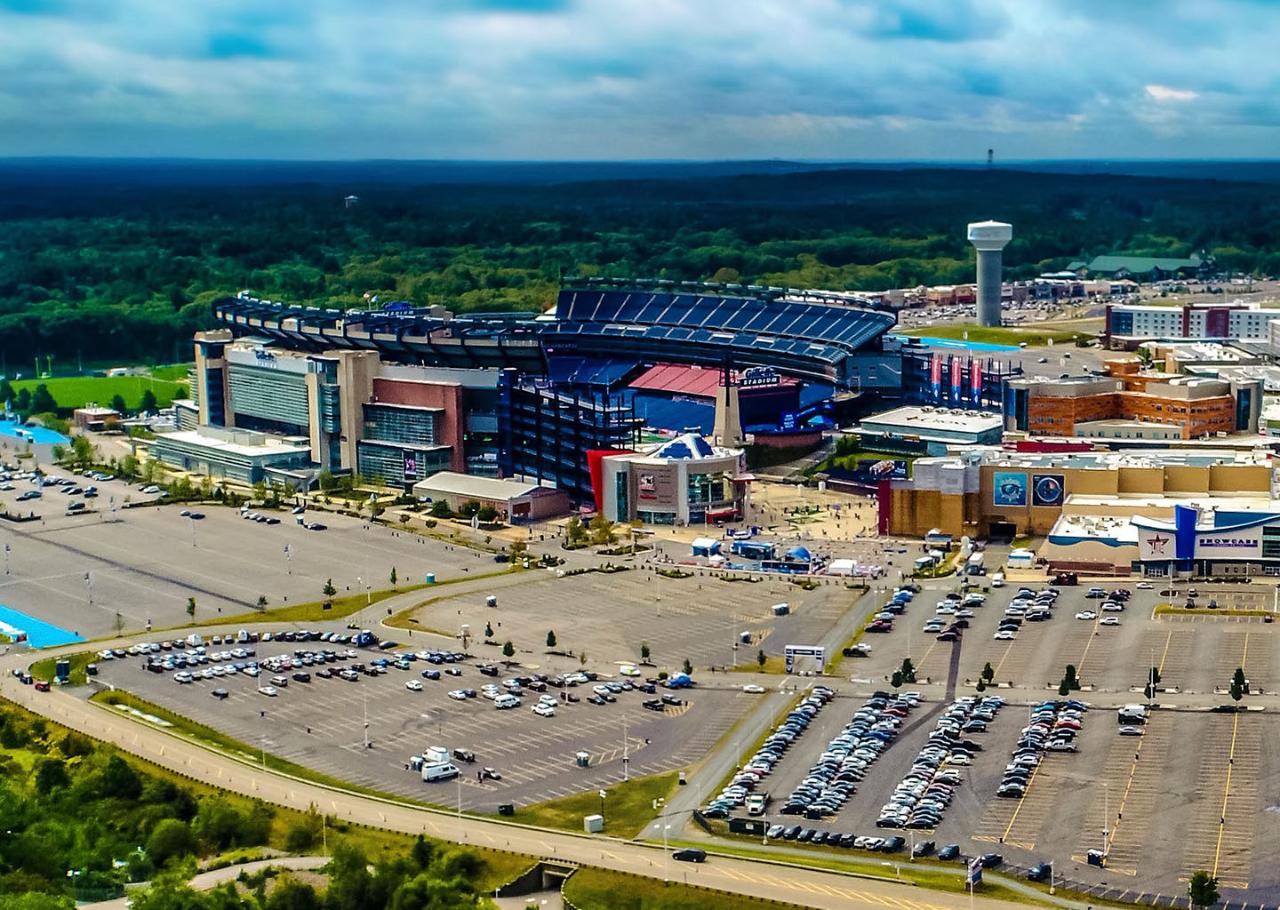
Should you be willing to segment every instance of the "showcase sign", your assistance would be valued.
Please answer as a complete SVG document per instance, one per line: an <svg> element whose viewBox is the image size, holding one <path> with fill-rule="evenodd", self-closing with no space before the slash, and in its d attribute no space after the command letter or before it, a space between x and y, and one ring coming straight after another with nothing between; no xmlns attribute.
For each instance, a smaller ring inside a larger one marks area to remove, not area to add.
<svg viewBox="0 0 1280 910"><path fill-rule="evenodd" d="M993 483L992 500L994 506L1002 506L1021 507L1027 505L1027 475L1023 472L995 471L993 475Z"/></svg>

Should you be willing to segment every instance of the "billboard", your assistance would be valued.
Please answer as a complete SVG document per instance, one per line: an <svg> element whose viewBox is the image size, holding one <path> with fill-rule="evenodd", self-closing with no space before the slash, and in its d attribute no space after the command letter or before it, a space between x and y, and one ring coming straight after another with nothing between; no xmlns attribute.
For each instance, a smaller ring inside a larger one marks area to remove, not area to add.
<svg viewBox="0 0 1280 910"><path fill-rule="evenodd" d="M942 355L938 353L933 353L931 360L931 374L930 378L932 398L936 401L941 400L942 362Z"/></svg>
<svg viewBox="0 0 1280 910"><path fill-rule="evenodd" d="M976 405L981 404L982 388L982 366L980 360L976 359L972 359L970 363L971 395L972 403Z"/></svg>
<svg viewBox="0 0 1280 910"><path fill-rule="evenodd" d="M1047 507L1062 506L1065 491L1064 474L1033 474L1031 487L1032 497L1032 505L1040 507Z"/></svg>
<svg viewBox="0 0 1280 910"><path fill-rule="evenodd" d="M405 451L403 461L403 476L405 481L412 481L418 479L418 465L417 454L413 452Z"/></svg>
<svg viewBox="0 0 1280 910"><path fill-rule="evenodd" d="M1024 472L996 471L993 475L993 482L992 501L994 506L1004 506L1021 507L1027 505L1027 476Z"/></svg>
<svg viewBox="0 0 1280 910"><path fill-rule="evenodd" d="M954 355L951 359L950 369L951 391L951 401L957 404L961 403L962 389L962 363L961 359L958 355Z"/></svg>
<svg viewBox="0 0 1280 910"><path fill-rule="evenodd" d="M646 465L636 468L637 486L637 500L649 504L668 506L677 505L677 468L672 465Z"/></svg>

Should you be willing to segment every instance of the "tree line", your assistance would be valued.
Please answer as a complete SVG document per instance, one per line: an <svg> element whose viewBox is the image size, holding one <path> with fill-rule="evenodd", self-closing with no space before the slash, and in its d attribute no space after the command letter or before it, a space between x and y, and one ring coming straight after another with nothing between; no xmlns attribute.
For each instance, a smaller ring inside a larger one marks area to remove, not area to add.
<svg viewBox="0 0 1280 910"><path fill-rule="evenodd" d="M269 299L344 307L364 305L366 296L448 306L452 311L541 310L552 304L562 274L713 280L866 291L972 279L973 254L964 238L965 222L988 216L1016 225L1005 259L1012 276L1025 277L1103 252L1180 256L1205 248L1228 268L1280 274L1280 255L1272 243L1280 223L1280 201L1253 184L1205 180L964 170L838 170L683 179L623 179L537 184L414 184L412 178L362 181L355 165L339 184L322 178L308 184L216 185L177 182L160 193L127 172L110 181L84 171L18 179L0 169L0 315L0 374L4 359L24 360L32 353L162 359L186 352L191 332L211 324L211 302L246 287ZM344 209L341 197L354 189L362 199L356 208Z"/></svg>

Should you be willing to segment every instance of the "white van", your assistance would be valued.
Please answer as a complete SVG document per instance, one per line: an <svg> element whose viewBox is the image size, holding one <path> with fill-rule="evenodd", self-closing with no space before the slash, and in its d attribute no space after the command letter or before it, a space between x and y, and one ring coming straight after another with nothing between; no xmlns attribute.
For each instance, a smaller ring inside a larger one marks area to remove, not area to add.
<svg viewBox="0 0 1280 910"><path fill-rule="evenodd" d="M1140 704L1130 704L1122 706L1118 709L1118 722L1123 725L1140 725L1145 724L1148 718L1146 707Z"/></svg>
<svg viewBox="0 0 1280 910"><path fill-rule="evenodd" d="M1003 572L997 572L990 578L990 584L992 588L999 588L1004 586L1005 582L1005 576Z"/></svg>
<svg viewBox="0 0 1280 910"><path fill-rule="evenodd" d="M431 746L424 751L423 758L426 764L431 765L441 765L449 763L449 749L445 746Z"/></svg>
<svg viewBox="0 0 1280 910"><path fill-rule="evenodd" d="M496 709L512 709L521 706L521 700L516 696L509 694L501 694L493 700Z"/></svg>
<svg viewBox="0 0 1280 910"><path fill-rule="evenodd" d="M187 636L186 641L187 645L191 648L195 648L203 646L205 643L203 638L198 634L193 633Z"/></svg>
<svg viewBox="0 0 1280 910"><path fill-rule="evenodd" d="M422 768L422 778L424 782L434 782L450 780L459 776L460 772L458 768L451 763L444 763L442 764L424 764Z"/></svg>

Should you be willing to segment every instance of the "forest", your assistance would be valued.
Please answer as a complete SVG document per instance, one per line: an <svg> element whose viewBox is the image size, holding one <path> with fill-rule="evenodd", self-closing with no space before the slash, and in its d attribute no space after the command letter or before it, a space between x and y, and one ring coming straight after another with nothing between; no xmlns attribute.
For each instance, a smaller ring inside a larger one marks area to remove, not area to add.
<svg viewBox="0 0 1280 910"><path fill-rule="evenodd" d="M581 165L518 169L463 167L433 171L425 164L376 162L315 166L158 162L150 165L46 161L0 163L0 376L37 354L90 361L186 361L191 332L209 324L212 300L245 288L269 299L349 307L374 297L444 305L456 312L538 310L550 306L561 276L588 275L734 280L801 287L860 290L971 280L974 264L963 230L968 221L995 217L1015 225L1005 259L1010 274L1023 278L1104 252L1178 256L1205 249L1229 268L1261 274L1280 274L1280 203L1265 184L1205 178L969 169L786 168L762 162L757 173L695 165L643 169Z"/></svg>

